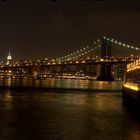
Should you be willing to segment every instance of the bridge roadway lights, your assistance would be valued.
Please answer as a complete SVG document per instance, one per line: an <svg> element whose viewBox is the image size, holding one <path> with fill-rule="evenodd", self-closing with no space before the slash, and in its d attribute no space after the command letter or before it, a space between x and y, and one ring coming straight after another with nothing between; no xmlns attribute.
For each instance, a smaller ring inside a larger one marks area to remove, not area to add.
<svg viewBox="0 0 140 140"><path fill-rule="evenodd" d="M114 81L114 79L111 74L111 64L103 64L101 65L100 74L98 78L97 76L97 81Z"/></svg>

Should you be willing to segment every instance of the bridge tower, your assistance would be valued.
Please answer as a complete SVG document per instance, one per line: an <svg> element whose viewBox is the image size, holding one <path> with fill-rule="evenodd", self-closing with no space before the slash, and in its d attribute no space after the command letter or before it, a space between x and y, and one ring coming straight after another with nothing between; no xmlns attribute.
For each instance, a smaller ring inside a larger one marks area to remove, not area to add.
<svg viewBox="0 0 140 140"><path fill-rule="evenodd" d="M97 76L97 80L100 81L114 81L114 79L111 74L111 64L107 63L102 63L104 64L101 64L100 74L98 78ZM103 36L102 40L101 49L102 53L101 51L101 58L104 59L109 59L111 56L111 45L109 41L107 41Z"/></svg>

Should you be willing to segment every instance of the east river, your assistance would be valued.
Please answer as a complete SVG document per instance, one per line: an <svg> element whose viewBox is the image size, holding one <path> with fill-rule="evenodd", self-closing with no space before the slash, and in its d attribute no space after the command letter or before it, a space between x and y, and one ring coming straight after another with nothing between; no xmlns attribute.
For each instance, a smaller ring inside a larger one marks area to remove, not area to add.
<svg viewBox="0 0 140 140"><path fill-rule="evenodd" d="M128 110L122 103L122 94L121 92L122 82L119 81L115 82L102 82L83 80L57 80L53 79L43 80L36 80L7 79L3 80L0 80L0 84L1 88L0 93L0 140L140 140L140 119ZM14 87L12 89L9 87Z"/></svg>

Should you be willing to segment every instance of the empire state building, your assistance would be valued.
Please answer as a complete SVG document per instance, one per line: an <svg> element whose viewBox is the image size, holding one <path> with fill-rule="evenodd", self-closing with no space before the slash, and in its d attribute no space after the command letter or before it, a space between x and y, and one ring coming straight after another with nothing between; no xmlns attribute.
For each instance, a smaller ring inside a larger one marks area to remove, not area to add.
<svg viewBox="0 0 140 140"><path fill-rule="evenodd" d="M7 57L7 61L6 63L8 66L11 62L12 58L10 51L9 52L9 53Z"/></svg>

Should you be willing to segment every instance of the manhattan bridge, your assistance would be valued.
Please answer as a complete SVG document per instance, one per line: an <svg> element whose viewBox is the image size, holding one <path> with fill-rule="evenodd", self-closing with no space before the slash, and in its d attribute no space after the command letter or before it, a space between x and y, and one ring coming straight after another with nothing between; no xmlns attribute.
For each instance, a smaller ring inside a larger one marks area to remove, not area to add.
<svg viewBox="0 0 140 140"><path fill-rule="evenodd" d="M71 52L64 56L57 58L48 59L44 59L36 61L32 61L22 60L18 62L15 63L11 61L11 57L9 57L8 62L7 64L1 64L0 67L0 76L3 77L11 76L14 77L33 77L31 78L38 77L55 77L59 78L63 77L73 77L82 76L88 78L89 75L93 75L97 77L97 80L101 80L106 81L106 80L111 81L116 77L119 75L119 70L122 75L126 72L131 72L130 67L131 66L127 67L127 64L133 64L133 69L137 69L134 67L139 67L138 66L140 55L140 48L117 40L112 38L103 37L100 39L95 40L92 45L89 45L85 46L78 50ZM138 65L134 66L134 64Z"/></svg>

